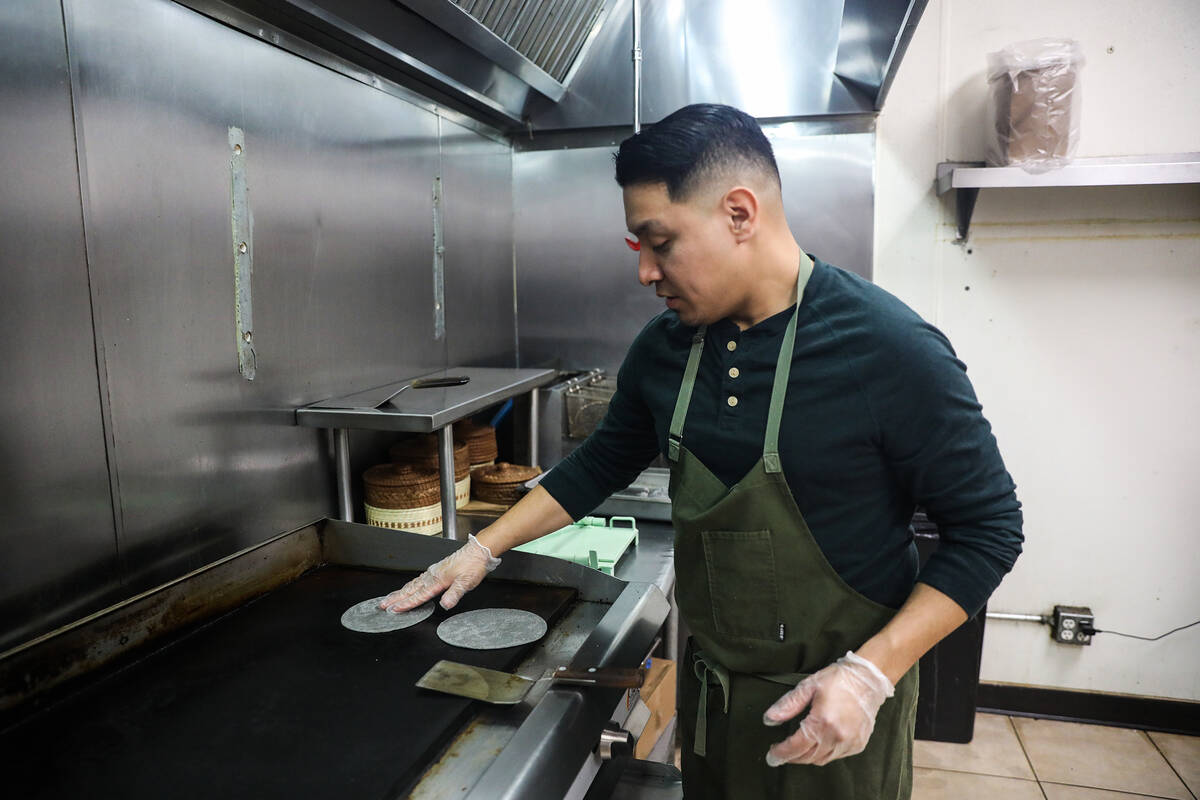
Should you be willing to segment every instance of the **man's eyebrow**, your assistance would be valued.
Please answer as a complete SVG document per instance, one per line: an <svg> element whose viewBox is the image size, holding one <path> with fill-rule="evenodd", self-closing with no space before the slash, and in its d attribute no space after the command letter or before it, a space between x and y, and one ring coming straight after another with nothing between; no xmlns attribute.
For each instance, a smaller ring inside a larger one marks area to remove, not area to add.
<svg viewBox="0 0 1200 800"><path fill-rule="evenodd" d="M631 233L640 238L644 233L653 233L655 229L659 229L663 226L657 220L651 219L643 222L636 227L630 230Z"/></svg>

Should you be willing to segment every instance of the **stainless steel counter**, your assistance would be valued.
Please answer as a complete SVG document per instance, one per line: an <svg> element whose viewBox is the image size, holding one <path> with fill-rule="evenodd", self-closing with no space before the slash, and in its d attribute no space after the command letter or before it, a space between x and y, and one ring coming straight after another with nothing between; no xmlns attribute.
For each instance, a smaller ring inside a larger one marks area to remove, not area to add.
<svg viewBox="0 0 1200 800"><path fill-rule="evenodd" d="M678 662L681 642L678 608L674 598L674 590L676 577L674 561L674 530L670 523L638 519L639 543L634 552L628 552L616 566L615 576L632 583L644 582L656 585L670 601L670 608L663 633L664 652L669 659Z"/></svg>
<svg viewBox="0 0 1200 800"><path fill-rule="evenodd" d="M439 442L442 515L445 539L465 540L466 534L458 531L456 522L453 465L453 423L488 407L552 382L557 374L550 369L514 369L457 366L407 378L403 380L342 396L327 399L295 410L296 425L333 429L339 520L353 522L350 478L349 429L384 431L438 433ZM469 381L461 385L432 388L416 388L411 385L418 379L439 378L464 375ZM536 403L531 403L530 431L537 431ZM536 463L536 434L531 436L531 463Z"/></svg>
<svg viewBox="0 0 1200 800"><path fill-rule="evenodd" d="M676 576L673 556L674 530L670 523L639 519L637 523L638 531L638 544L630 548L617 563L614 570L614 577L630 583L647 583L656 586L670 601L670 610L663 633L663 646L667 658L678 662L680 646L678 610L673 595ZM458 528L465 538L468 533L477 534L494 521L495 517L458 513Z"/></svg>
<svg viewBox="0 0 1200 800"><path fill-rule="evenodd" d="M381 386L326 400L298 409L295 416L298 425L330 429L344 428L427 433L433 432L495 404L532 390L553 380L556 372L548 369L512 369L457 366L434 371ZM381 407L386 399L418 378L439 378L449 376L468 376L470 382L456 386L406 390Z"/></svg>

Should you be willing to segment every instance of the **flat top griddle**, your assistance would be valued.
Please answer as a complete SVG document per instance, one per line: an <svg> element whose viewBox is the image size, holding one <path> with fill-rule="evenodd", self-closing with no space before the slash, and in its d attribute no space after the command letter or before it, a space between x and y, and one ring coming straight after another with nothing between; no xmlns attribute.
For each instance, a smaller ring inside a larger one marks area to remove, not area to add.
<svg viewBox="0 0 1200 800"><path fill-rule="evenodd" d="M491 651L465 650L445 645L435 636L436 625L454 613L487 607L511 607L536 612L552 624L570 606L575 590L488 579L452 612L437 608L433 616L413 628L385 634L354 633L339 625L340 614L356 602L401 587L413 574L326 565L222 617L161 650L83 688L0 734L0 753L6 788L15 797L77 797L380 798L401 796L472 714L470 700L416 689L415 681L441 658L497 669L513 669L536 644Z"/></svg>

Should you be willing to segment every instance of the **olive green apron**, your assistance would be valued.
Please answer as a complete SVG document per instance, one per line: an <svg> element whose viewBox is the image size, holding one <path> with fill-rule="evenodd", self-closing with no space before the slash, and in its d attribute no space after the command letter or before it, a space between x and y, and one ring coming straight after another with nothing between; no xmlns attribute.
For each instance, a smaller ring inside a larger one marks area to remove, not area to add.
<svg viewBox="0 0 1200 800"><path fill-rule="evenodd" d="M784 334L774 378L762 458L734 487L727 487L683 446L682 433L704 345L705 326L696 331L671 424L668 438L679 610L693 634L680 668L680 721L685 797L736 800L744 798L805 798L809 800L898 800L910 798L917 681L916 666L899 681L894 696L881 706L872 738L863 752L822 766L788 765L772 768L764 760L769 746L796 732L800 717L776 728L762 724L765 710L807 675L826 666L879 631L896 612L865 597L843 582L822 554L796 504L782 472L778 440L801 299L813 265L808 255L802 255L797 287L797 305Z"/></svg>

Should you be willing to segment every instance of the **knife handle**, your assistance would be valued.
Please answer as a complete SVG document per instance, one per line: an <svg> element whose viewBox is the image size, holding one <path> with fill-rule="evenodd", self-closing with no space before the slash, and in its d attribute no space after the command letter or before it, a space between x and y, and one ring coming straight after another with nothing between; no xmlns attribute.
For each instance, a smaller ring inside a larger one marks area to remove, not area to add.
<svg viewBox="0 0 1200 800"><path fill-rule="evenodd" d="M426 378L416 379L411 383L413 389L446 387L464 385L470 381L470 376L446 376L444 377Z"/></svg>
<svg viewBox="0 0 1200 800"><path fill-rule="evenodd" d="M552 672L551 680L556 683L594 686L628 688L639 688L644 684L646 669L640 668L598 668L593 671L581 670L560 669Z"/></svg>

